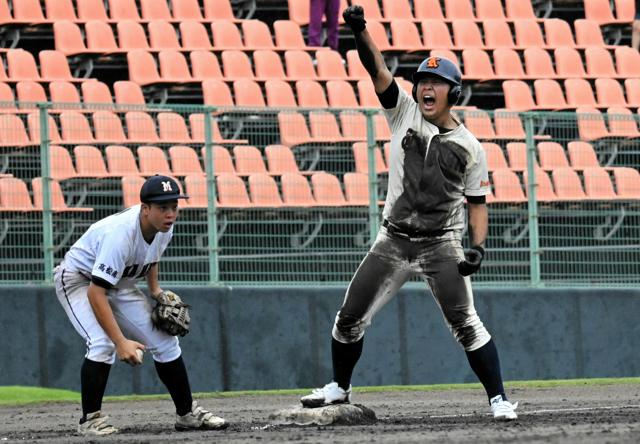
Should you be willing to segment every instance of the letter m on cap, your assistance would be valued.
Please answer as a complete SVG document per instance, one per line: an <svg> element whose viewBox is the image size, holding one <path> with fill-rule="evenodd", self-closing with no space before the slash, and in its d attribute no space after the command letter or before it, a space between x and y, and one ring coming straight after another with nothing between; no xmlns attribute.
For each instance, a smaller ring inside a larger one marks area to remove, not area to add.
<svg viewBox="0 0 640 444"><path fill-rule="evenodd" d="M160 183L162 183L163 191L164 192L173 191L171 186L171 182L169 181L164 181Z"/></svg>

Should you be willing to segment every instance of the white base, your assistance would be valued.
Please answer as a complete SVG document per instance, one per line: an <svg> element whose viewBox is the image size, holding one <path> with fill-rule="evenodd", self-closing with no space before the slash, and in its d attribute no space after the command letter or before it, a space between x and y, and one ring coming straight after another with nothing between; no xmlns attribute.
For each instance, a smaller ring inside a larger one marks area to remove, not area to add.
<svg viewBox="0 0 640 444"><path fill-rule="evenodd" d="M275 425L320 425L341 424L345 425L368 424L374 423L377 419L375 413L370 409L364 406L357 404L338 404L316 408L311 408L297 407L281 410L269 416L270 422Z"/></svg>

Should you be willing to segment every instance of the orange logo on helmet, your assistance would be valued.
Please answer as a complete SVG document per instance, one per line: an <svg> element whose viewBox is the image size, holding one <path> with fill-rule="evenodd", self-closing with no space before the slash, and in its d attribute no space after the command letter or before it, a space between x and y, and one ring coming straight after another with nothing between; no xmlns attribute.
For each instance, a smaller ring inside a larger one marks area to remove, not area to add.
<svg viewBox="0 0 640 444"><path fill-rule="evenodd" d="M425 67L429 68L434 69L439 67L439 61L440 59L436 57L431 57L427 59L427 66Z"/></svg>

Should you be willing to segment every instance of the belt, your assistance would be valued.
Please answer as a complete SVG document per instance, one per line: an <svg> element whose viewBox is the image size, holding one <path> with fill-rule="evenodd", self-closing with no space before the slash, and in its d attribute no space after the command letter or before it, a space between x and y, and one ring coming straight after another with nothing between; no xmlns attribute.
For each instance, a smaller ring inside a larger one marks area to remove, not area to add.
<svg viewBox="0 0 640 444"><path fill-rule="evenodd" d="M407 231L403 230L385 219L382 224L387 230L391 234L398 237L411 240L412 239L418 239L434 237L439 237L444 235L451 230L436 230L427 232Z"/></svg>

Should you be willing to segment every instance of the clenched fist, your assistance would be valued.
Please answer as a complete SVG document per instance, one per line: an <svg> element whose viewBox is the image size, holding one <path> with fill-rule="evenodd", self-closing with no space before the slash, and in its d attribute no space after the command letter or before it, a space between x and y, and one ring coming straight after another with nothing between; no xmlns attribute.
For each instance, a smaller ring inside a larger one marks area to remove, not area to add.
<svg viewBox="0 0 640 444"><path fill-rule="evenodd" d="M361 32L365 29L366 25L366 21L364 17L364 12L363 8L359 5L351 5L343 11L343 17L346 23L351 29L355 33Z"/></svg>
<svg viewBox="0 0 640 444"><path fill-rule="evenodd" d="M485 254L485 250L480 246L473 246L472 248L464 251L465 259L458 263L458 268L459 272L462 276L466 276L470 275L474 273L479 269Z"/></svg>

